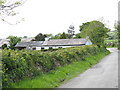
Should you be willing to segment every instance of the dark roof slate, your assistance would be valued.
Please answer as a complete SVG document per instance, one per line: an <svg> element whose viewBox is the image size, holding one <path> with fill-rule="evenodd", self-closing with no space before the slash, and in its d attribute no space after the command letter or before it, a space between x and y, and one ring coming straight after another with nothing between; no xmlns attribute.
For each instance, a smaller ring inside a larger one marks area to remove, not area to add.
<svg viewBox="0 0 120 90"><path fill-rule="evenodd" d="M65 46L69 46L72 45L70 46L75 45L82 45L86 43L88 41L84 38L79 38L81 39L53 39L46 41L34 41L26 42L22 42L18 43L15 47L38 47L51 46L63 46L61 45Z"/></svg>
<svg viewBox="0 0 120 90"><path fill-rule="evenodd" d="M52 39L48 41L44 41L43 45L47 46L48 45L76 45L85 44L87 40L84 38L80 38L82 39Z"/></svg>
<svg viewBox="0 0 120 90"><path fill-rule="evenodd" d="M14 47L41 47L43 43L43 41L32 41L28 42L20 42Z"/></svg>

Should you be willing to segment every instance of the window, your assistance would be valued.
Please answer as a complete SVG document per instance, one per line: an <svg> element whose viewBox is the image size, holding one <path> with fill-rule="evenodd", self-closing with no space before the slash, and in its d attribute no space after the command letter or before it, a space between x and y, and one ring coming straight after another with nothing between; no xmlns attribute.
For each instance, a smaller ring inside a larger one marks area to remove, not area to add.
<svg viewBox="0 0 120 90"><path fill-rule="evenodd" d="M41 50L45 49L43 48L45 47L41 47Z"/></svg>

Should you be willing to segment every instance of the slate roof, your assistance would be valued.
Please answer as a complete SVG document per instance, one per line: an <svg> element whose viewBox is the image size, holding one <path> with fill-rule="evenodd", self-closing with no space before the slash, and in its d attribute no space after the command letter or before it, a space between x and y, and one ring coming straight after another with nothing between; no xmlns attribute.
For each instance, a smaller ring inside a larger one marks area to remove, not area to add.
<svg viewBox="0 0 120 90"><path fill-rule="evenodd" d="M82 39L53 39L46 41L36 41L24 42L20 42L14 47L38 47L51 46L74 46L81 45L85 45L87 41L85 38L80 38Z"/></svg>
<svg viewBox="0 0 120 90"><path fill-rule="evenodd" d="M58 46L61 45L59 46L64 45L64 46L71 45L79 45L84 44L88 41L84 38L80 38L82 39L52 39L48 41L46 41L42 44L46 46L52 45L50 46Z"/></svg>
<svg viewBox="0 0 120 90"><path fill-rule="evenodd" d="M28 42L20 42L14 47L41 47L43 43L43 41L32 41Z"/></svg>
<svg viewBox="0 0 120 90"><path fill-rule="evenodd" d="M33 37L29 37L27 38L23 38L22 37L21 42L29 42L33 39L35 39Z"/></svg>

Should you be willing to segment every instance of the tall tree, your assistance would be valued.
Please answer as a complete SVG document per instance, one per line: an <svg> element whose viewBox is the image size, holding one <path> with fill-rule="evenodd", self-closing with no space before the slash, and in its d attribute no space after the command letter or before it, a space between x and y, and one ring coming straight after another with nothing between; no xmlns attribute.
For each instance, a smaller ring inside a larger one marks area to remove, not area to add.
<svg viewBox="0 0 120 90"><path fill-rule="evenodd" d="M63 33L59 33L54 36L53 35L51 39L68 39L69 37L69 35L64 32Z"/></svg>
<svg viewBox="0 0 120 90"><path fill-rule="evenodd" d="M64 31L60 36L59 40L60 39L67 39L68 38L66 33Z"/></svg>
<svg viewBox="0 0 120 90"><path fill-rule="evenodd" d="M70 25L68 31L67 37L70 39L71 38L73 38L75 32L74 29L75 29L73 25Z"/></svg>
<svg viewBox="0 0 120 90"><path fill-rule="evenodd" d="M15 49L15 45L22 40L20 39L22 38L20 38L16 36L10 36L6 39L9 39L9 44L10 44L9 48L11 49Z"/></svg>
<svg viewBox="0 0 120 90"><path fill-rule="evenodd" d="M87 23L82 23L82 25L80 27L79 25L80 31L82 31L88 26L90 22L85 22Z"/></svg>
<svg viewBox="0 0 120 90"><path fill-rule="evenodd" d="M36 36L35 35L35 39L32 41L45 41L45 38L48 37L44 34L40 33Z"/></svg>
<svg viewBox="0 0 120 90"><path fill-rule="evenodd" d="M83 28L81 29L80 29L82 37L87 37L88 36L92 43L97 45L98 47L105 46L104 40L106 40L104 39L108 37L107 33L111 30L107 28L106 28L104 24L102 22L98 21L92 21L90 22L85 23L81 26L79 26Z"/></svg>

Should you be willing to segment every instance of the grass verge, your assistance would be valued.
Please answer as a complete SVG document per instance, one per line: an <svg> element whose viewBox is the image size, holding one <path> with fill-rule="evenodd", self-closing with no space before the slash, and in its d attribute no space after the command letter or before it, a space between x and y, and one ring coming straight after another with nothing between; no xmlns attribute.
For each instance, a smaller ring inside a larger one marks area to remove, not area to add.
<svg viewBox="0 0 120 90"><path fill-rule="evenodd" d="M108 43L111 42L118 42L118 39L113 39L111 40L106 40L104 41Z"/></svg>
<svg viewBox="0 0 120 90"><path fill-rule="evenodd" d="M11 86L11 88L54 88L59 86L64 82L80 74L91 67L97 63L105 56L109 54L109 52L105 52L103 54L103 52L96 55L89 57L84 60L76 62L74 62L71 64L61 67L55 68L57 69L46 74L44 74L40 76L36 77L32 79L29 79L23 80L17 83L13 83Z"/></svg>
<svg viewBox="0 0 120 90"><path fill-rule="evenodd" d="M107 46L106 48L119 48L117 47Z"/></svg>

